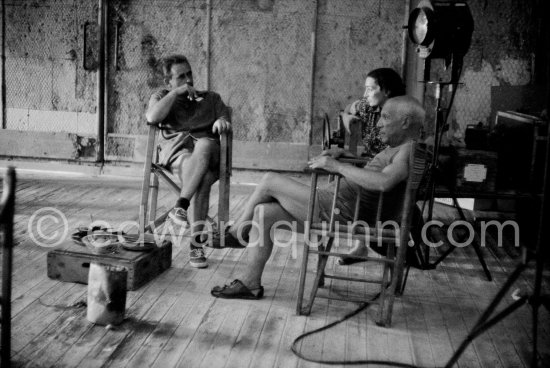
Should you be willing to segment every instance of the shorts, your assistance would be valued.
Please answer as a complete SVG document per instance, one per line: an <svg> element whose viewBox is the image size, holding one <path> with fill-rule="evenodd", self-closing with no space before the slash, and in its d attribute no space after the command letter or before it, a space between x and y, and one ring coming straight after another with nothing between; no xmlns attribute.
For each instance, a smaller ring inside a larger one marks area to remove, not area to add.
<svg viewBox="0 0 550 368"><path fill-rule="evenodd" d="M344 178L340 181L340 187L336 203L335 217L335 221L344 222L353 221L355 210L355 204L358 191L358 186L351 184ZM331 212L334 194L334 186L331 184L330 186L326 186L318 189L317 193L318 213L321 221L329 221Z"/></svg>
<svg viewBox="0 0 550 368"><path fill-rule="evenodd" d="M196 137L186 132L183 132L169 139L163 139L159 141L160 152L159 155L159 165L169 169L180 156L193 152L195 146L195 142L199 139L206 139L217 142L218 146L220 144L218 138L209 136L201 137Z"/></svg>

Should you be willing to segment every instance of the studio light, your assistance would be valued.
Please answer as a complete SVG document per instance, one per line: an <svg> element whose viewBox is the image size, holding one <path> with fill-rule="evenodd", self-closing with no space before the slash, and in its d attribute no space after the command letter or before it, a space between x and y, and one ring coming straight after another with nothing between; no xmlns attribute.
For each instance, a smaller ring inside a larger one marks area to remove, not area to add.
<svg viewBox="0 0 550 368"><path fill-rule="evenodd" d="M474 25L473 19L467 3L458 1L454 2L421 0L417 7L410 13L408 24L408 31L410 40L417 45L418 56L422 58L445 58L447 66L454 58L462 58L466 53L470 46Z"/></svg>

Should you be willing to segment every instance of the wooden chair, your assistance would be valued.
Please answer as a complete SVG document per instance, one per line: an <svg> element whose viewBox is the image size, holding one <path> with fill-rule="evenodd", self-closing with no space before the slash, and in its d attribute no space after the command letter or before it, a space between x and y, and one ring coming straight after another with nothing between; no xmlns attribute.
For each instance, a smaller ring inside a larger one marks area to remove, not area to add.
<svg viewBox="0 0 550 368"><path fill-rule="evenodd" d="M11 339L11 295L12 273L13 235L13 227L15 204L15 197L16 175L14 167L9 167L5 176L3 184L3 193L0 202L0 230L3 234L2 241L2 293L0 298L1 314L1 333L0 340L1 346L0 357L1 367L10 367Z"/></svg>
<svg viewBox="0 0 550 368"><path fill-rule="evenodd" d="M317 295L318 288L324 285L325 278L380 284L380 293L374 303L379 305L377 324L388 327L391 323L392 309L395 295L400 289L403 279L403 273L407 248L409 244L411 224L416 198L416 194L423 176L426 165L426 146L415 142L409 159L410 172L407 180L405 198L401 213L400 231L395 231L391 228L380 229L375 226L379 223L384 197L383 193L380 194L376 223L368 228L363 226L353 226L360 224L358 216L360 200L360 191L357 195L354 219L352 226L339 225L338 229L335 228L334 211L336 207L336 195L339 189L341 176L336 176L335 185L335 193L332 205L332 214L327 228L321 223L312 223L316 197L318 176L321 171L316 171L312 173L308 216L306 224L305 235L306 243L304 247L299 286L299 293L297 301L297 313L309 315L316 296L332 299L360 302L371 302L372 298L365 296L331 296ZM385 257L355 257L363 260L382 263L383 267L382 276L378 279L371 279L325 274L325 268L329 256L338 257L347 256L347 253L331 252L335 237L342 239L352 239L365 243L368 238L371 244L376 244L380 241L388 249ZM315 277L307 305L302 309L309 254L318 254L318 262ZM326 245L321 245L315 249L307 242L314 236L325 237ZM362 162L357 159L344 159L340 161L355 163Z"/></svg>
<svg viewBox="0 0 550 368"><path fill-rule="evenodd" d="M151 232L166 220L169 211L157 217L157 205L159 182L159 178L179 197L182 188L176 182L177 179L165 168L159 164L159 156L160 148L156 143L157 137L161 130L157 124L147 122L149 129L143 178L139 220L140 232ZM220 157L219 180L218 221L218 226L223 222L227 222L229 218L230 179L232 167L232 132L220 134Z"/></svg>

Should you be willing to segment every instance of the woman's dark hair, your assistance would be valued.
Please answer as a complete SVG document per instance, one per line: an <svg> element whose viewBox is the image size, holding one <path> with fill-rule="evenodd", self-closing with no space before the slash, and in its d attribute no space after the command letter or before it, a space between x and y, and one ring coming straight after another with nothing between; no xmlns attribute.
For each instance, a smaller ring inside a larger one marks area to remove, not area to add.
<svg viewBox="0 0 550 368"><path fill-rule="evenodd" d="M389 98L404 95L406 94L405 86L401 78L398 73L394 70L390 68L379 68L375 69L368 73L367 77L373 78L380 87L381 91L385 92Z"/></svg>

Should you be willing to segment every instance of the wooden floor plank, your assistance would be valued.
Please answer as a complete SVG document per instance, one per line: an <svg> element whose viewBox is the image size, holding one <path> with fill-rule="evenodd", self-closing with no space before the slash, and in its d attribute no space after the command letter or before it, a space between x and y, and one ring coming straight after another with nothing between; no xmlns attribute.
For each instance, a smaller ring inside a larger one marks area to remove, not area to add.
<svg viewBox="0 0 550 368"><path fill-rule="evenodd" d="M14 340L16 343L13 350L18 352L12 359L20 364L29 363L35 364L32 360L36 352L49 345L49 342L59 337L59 332L71 322L74 312L70 310L57 307L52 307L56 311L40 315L40 318L34 321L31 328L24 329L18 333L20 340ZM81 301L85 293L83 290L78 291L73 288L70 293L62 296L71 302Z"/></svg>
<svg viewBox="0 0 550 368"><path fill-rule="evenodd" d="M228 368L248 366L252 359L253 353L259 341L261 332L266 321L269 309L269 304L264 304L251 307L248 311L247 315L235 341L226 362L225 367Z"/></svg>
<svg viewBox="0 0 550 368"><path fill-rule="evenodd" d="M183 352L191 342L198 329L202 324L204 319L207 318L207 314L214 301L213 297L202 295L195 296L197 303L192 307L190 311L174 331L160 351L153 363L152 367L176 367Z"/></svg>
<svg viewBox="0 0 550 368"><path fill-rule="evenodd" d="M85 332L66 354L62 355L56 364L56 366L67 367L75 367L80 365L80 364L86 357L107 334L109 331L100 326L94 326L94 327ZM144 294L152 290L157 290L157 285L162 285L162 281L172 276L177 270L171 268L152 281L136 291L128 292L126 306L126 319L133 319L136 311L139 310L134 305L140 298ZM175 260L182 257L182 254L177 253Z"/></svg>
<svg viewBox="0 0 550 368"><path fill-rule="evenodd" d="M177 299L144 342L136 353L126 365L129 367L151 366L153 363L184 318L186 318L198 302L193 293L182 291L177 297Z"/></svg>
<svg viewBox="0 0 550 368"><path fill-rule="evenodd" d="M255 367L270 368L274 366L277 357L276 356L286 324L289 310L286 308L275 307L271 306L257 344L253 353L252 359L250 361L249 367ZM286 355L291 352L285 351Z"/></svg>
<svg viewBox="0 0 550 368"><path fill-rule="evenodd" d="M297 243L284 247L291 234L282 230L276 233L277 242L272 257L266 266L262 283L266 289L264 299L258 301L218 300L210 296L210 289L239 277L247 266L249 252L237 249L219 250L206 249L210 267L200 270L189 267L188 236L174 240L172 267L139 290L127 293L127 321L113 331L86 321L85 308L70 308L71 303L86 299L86 287L47 279L46 274L46 248L36 246L28 237L28 220L37 209L48 206L60 209L68 218L69 227L90 223L90 215L116 226L124 221L136 220L140 194L140 182L80 178L35 180L22 178L18 191L13 301L13 339L14 359L17 365L31 367L132 367L136 366L174 367L178 366L227 367L267 367L317 367L321 365L300 360L290 352L290 344L301 333L339 318L355 306L351 303L316 300L310 317L294 315L304 236L299 235ZM498 247L490 232L490 243L483 252L494 278L494 282L487 282L471 247L457 249L433 271L412 270L405 295L396 299L391 329L375 326L377 307L370 308L337 327L307 338L301 345L301 351L307 356L338 359L368 359L395 360L430 366L444 366L486 305L515 267L517 255L509 239L505 238L503 247ZM458 367L529 367L531 323L530 308L525 306L474 341L459 360ZM374 275L379 271L369 262L349 267L336 266L332 259L328 267L345 275ZM241 213L253 187L236 187L231 196L231 219ZM541 314L540 341L541 356L548 355L550 315L544 310ZM375 292L373 288L337 281L334 288L322 291L346 293ZM534 267L530 267L514 287L531 293ZM175 196L163 188L159 194L159 208L171 208ZM215 189L208 214L216 216ZM52 232L61 229L59 224L50 224L47 229ZM545 270L544 281L547 286L550 274ZM308 271L307 290L313 281ZM313 268L316 261L313 256L308 265ZM512 302L507 295L503 307Z"/></svg>
<svg viewBox="0 0 550 368"><path fill-rule="evenodd" d="M399 302L403 303L403 314L406 322L406 330L411 332L410 344L412 361L415 365L427 367L436 365L430 343L429 333L424 314L422 310L422 303L414 298L408 298L404 297L400 298Z"/></svg>
<svg viewBox="0 0 550 368"><path fill-rule="evenodd" d="M225 315L222 324L216 333L210 344L205 343L207 350L203 358L195 367L203 367L207 368L224 366L235 343L239 332L249 311L252 306L244 306L241 308L235 308L228 304L216 304L212 307L218 309L220 313ZM183 365L190 363L189 360L182 357ZM200 340L198 343L201 344Z"/></svg>

